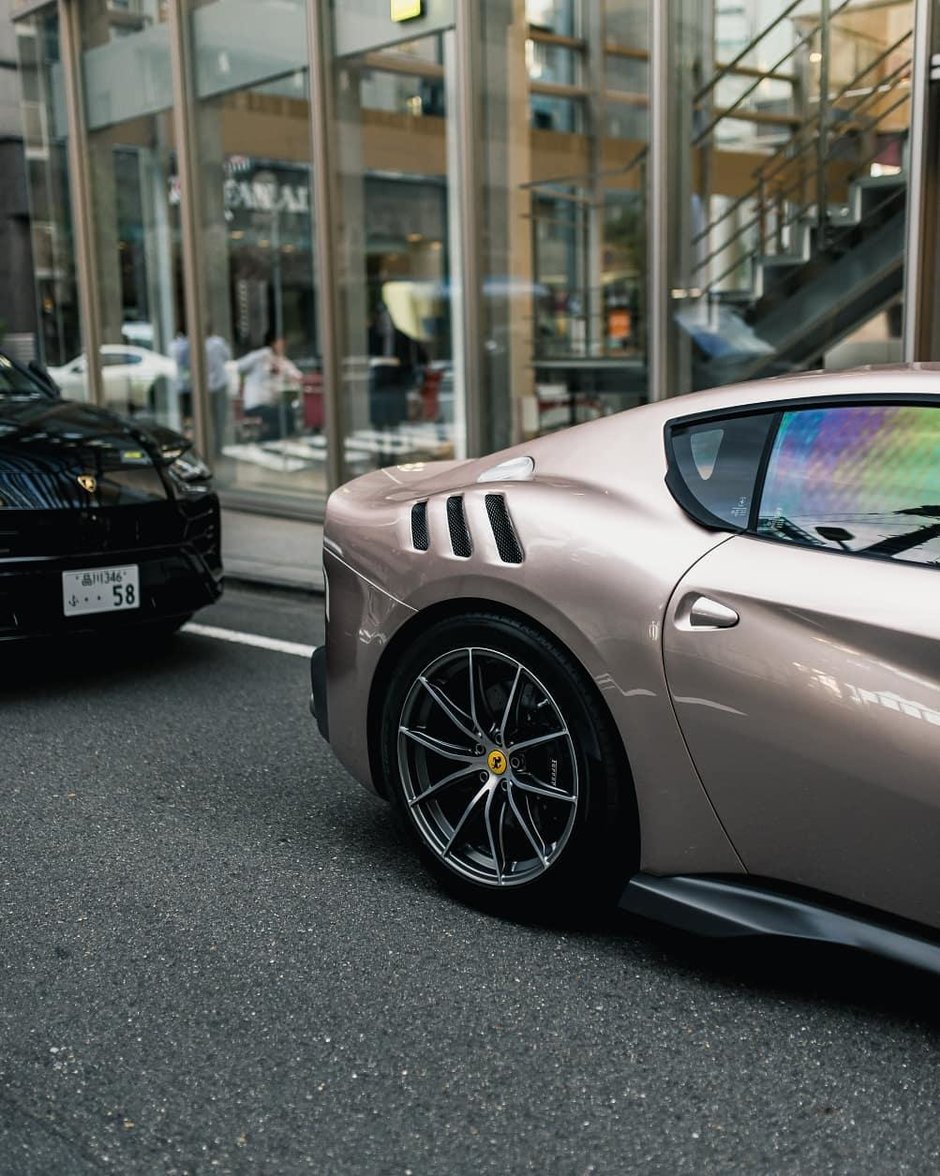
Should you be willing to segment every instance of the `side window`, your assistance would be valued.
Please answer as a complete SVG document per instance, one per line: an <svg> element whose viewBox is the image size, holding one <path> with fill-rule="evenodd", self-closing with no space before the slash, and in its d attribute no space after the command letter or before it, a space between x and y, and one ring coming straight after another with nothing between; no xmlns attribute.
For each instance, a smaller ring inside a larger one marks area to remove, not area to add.
<svg viewBox="0 0 940 1176"><path fill-rule="evenodd" d="M884 405L800 410L784 413L770 459L759 509L758 533L785 541L834 550L940 566L940 408L906 405Z"/></svg>
<svg viewBox="0 0 940 1176"><path fill-rule="evenodd" d="M760 464L775 415L772 411L758 414L677 426L670 433L670 470L666 482L680 504L705 525L726 525L735 530L747 529Z"/></svg>

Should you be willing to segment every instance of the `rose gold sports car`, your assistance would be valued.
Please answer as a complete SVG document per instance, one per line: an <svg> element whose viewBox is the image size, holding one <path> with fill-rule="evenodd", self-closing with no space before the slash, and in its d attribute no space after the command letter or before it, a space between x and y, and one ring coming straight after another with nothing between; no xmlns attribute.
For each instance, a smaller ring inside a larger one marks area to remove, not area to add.
<svg viewBox="0 0 940 1176"><path fill-rule="evenodd" d="M350 773L399 807L422 856L437 877L464 897L508 913L618 900L626 910L707 935L775 934L847 943L940 971L940 367L917 365L782 378L669 400L585 424L482 459L388 468L357 479L332 494L326 518L327 638L313 658L313 707L321 729Z"/></svg>

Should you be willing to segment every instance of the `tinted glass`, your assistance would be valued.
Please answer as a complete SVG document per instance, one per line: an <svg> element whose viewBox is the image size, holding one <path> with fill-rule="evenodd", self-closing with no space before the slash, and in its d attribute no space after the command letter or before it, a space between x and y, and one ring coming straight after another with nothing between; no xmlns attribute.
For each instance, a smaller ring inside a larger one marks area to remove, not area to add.
<svg viewBox="0 0 940 1176"><path fill-rule="evenodd" d="M757 475L769 431L774 418L770 413L679 427L672 434L671 440L675 468L685 489L707 514L737 529L747 528Z"/></svg>
<svg viewBox="0 0 940 1176"><path fill-rule="evenodd" d="M4 356L0 355L0 398L43 397L51 396L51 392L23 370L13 364Z"/></svg>
<svg viewBox="0 0 940 1176"><path fill-rule="evenodd" d="M858 406L789 412L784 416L773 449L760 505L758 532L778 539L831 549L927 564L940 563L940 408L918 406Z"/></svg>

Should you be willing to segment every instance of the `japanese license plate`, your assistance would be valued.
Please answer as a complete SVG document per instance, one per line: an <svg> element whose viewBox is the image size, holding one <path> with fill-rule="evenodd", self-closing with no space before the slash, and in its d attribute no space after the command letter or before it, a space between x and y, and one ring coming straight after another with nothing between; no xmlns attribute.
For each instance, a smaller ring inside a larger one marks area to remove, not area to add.
<svg viewBox="0 0 940 1176"><path fill-rule="evenodd" d="M65 616L135 609L139 607L139 565L122 566L69 571L62 572L63 606Z"/></svg>

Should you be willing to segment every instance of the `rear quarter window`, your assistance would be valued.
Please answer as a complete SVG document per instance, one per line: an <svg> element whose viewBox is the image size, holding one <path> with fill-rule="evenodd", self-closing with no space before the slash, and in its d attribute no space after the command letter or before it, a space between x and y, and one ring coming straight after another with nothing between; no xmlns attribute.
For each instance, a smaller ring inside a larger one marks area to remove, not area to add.
<svg viewBox="0 0 940 1176"><path fill-rule="evenodd" d="M670 428L668 436L669 464L667 484L680 505L704 525L734 530L748 529L757 483L769 436L777 415L770 411L756 414L680 424Z"/></svg>

